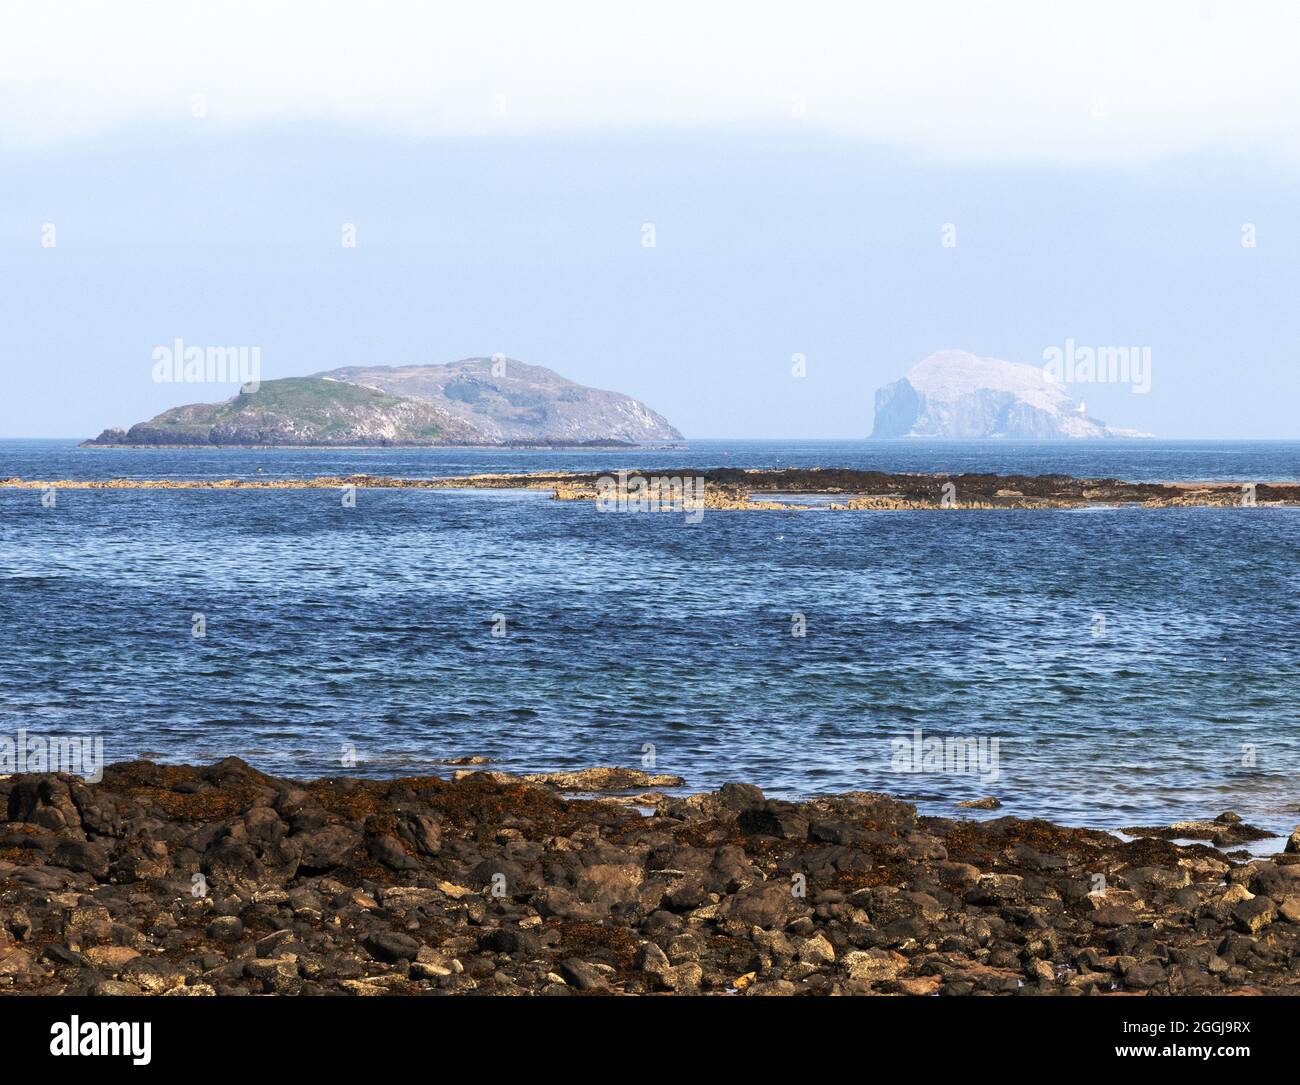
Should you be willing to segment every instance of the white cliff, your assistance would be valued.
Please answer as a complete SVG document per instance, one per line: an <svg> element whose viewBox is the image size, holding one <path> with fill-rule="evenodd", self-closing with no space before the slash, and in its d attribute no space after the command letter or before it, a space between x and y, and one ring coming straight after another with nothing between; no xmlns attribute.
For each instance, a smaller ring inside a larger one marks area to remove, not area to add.
<svg viewBox="0 0 1300 1085"><path fill-rule="evenodd" d="M912 368L903 378L876 391L873 437L1008 438L1046 439L1144 436L1132 431L1116 429L1086 415L1080 401L1069 395L1062 384L1054 381L1039 367L977 356L957 349L935 352Z"/></svg>

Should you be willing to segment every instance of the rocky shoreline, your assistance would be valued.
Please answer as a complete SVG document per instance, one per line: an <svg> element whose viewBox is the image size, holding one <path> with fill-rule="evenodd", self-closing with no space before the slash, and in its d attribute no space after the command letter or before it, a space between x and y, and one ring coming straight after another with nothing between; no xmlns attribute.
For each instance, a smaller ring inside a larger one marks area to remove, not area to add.
<svg viewBox="0 0 1300 1085"><path fill-rule="evenodd" d="M601 485L617 481L625 498L648 501L657 512L678 509L816 511L996 509L1055 509L1106 506L1150 508L1300 506L1300 482L1204 482L1140 483L1059 475L905 474L833 468L798 469L678 468L624 472L564 472L493 473L429 478L407 478L365 475L243 479L151 480L131 479L81 480L0 479L0 488L37 489L260 489L529 489L550 491L554 499L596 501L602 496ZM807 494L834 499L809 505L798 500Z"/></svg>
<svg viewBox="0 0 1300 1085"><path fill-rule="evenodd" d="M524 778L468 769L445 778L291 780L270 777L233 757L208 767L163 766L143 761L108 766L98 784L56 773L0 778L0 992L23 994L435 994L1044 995L1300 993L1300 831L1268 859L1233 850L1259 834L1227 812L1208 822L1138 831L1138 839L1006 817L980 821L919 816L912 804L862 791L797 803L767 799L753 785L729 784L709 794L568 798L566 790L667 788L680 781L624 769ZM1180 845L1160 835L1199 836L1214 843Z"/></svg>

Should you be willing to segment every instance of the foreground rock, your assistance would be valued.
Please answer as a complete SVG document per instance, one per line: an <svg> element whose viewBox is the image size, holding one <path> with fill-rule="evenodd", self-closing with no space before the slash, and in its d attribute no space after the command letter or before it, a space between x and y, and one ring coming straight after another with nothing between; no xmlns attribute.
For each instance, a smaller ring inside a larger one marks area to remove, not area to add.
<svg viewBox="0 0 1300 1085"><path fill-rule="evenodd" d="M914 994L1295 993L1300 985L1300 853L1249 861L1202 844L1183 846L1149 837L1126 842L1104 833L1007 818L979 822L919 817L912 805L873 793L852 793L799 804L767 799L753 786L730 784L713 794L660 798L651 817L612 800L565 800L555 786L477 773L452 781L431 777L387 781L274 779L231 758L203 769L136 762L109 767L98 785L59 775L15 776L0 786L0 991L22 993L159 994L510 994L597 995L613 993Z"/></svg>

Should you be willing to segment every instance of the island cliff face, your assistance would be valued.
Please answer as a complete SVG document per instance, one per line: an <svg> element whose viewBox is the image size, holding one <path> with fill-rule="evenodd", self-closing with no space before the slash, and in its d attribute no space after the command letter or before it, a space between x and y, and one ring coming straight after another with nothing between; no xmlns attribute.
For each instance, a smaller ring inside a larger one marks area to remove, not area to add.
<svg viewBox="0 0 1300 1085"><path fill-rule="evenodd" d="M901 379L878 390L875 397L875 418L872 437L1006 438L1039 439L1129 437L1145 435L1109 427L1104 422L1088 417L1059 384L1052 381L1037 367L975 356L966 352L951 350L935 353L916 365Z"/></svg>
<svg viewBox="0 0 1300 1085"><path fill-rule="evenodd" d="M491 445L514 444L569 445L598 444L627 445L681 440L681 434L656 412L626 395L584 387L542 367L498 357L469 359L446 365L344 368L312 377L261 381L222 403L179 406L126 429L113 427L85 445L93 446L246 446Z"/></svg>
<svg viewBox="0 0 1300 1085"><path fill-rule="evenodd" d="M244 390L226 402L176 407L127 430L107 430L89 445L227 445L329 445L444 444L459 440L471 441L478 435L432 404L392 396L370 389L314 378L292 378L262 382L256 391Z"/></svg>
<svg viewBox="0 0 1300 1085"><path fill-rule="evenodd" d="M582 386L544 367L498 356L471 358L447 364L392 367L349 367L326 372L320 376L431 402L490 441L539 440L580 442L598 440L638 443L682 440L682 435L659 414L627 395Z"/></svg>

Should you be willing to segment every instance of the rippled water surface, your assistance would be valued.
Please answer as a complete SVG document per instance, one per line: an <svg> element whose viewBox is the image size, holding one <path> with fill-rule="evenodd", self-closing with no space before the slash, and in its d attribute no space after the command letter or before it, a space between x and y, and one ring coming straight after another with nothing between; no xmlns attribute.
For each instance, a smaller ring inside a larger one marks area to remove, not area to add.
<svg viewBox="0 0 1300 1085"><path fill-rule="evenodd" d="M788 441L778 442L701 440L681 448L659 449L540 451L477 449L78 449L75 441L0 441L0 478L239 478L363 473L416 477L498 471L603 469L607 467L845 467L887 471L1027 473L1060 473L1090 477L1117 477L1132 481L1219 480L1242 481L1300 481L1300 441L1193 441L1115 440L1035 442L1025 441Z"/></svg>
<svg viewBox="0 0 1300 1085"><path fill-rule="evenodd" d="M637 762L652 743L660 771L682 774L694 790L741 778L783 795L867 788L905 795L947 814L956 800L996 793L1006 812L1109 827L1215 814L1228 808L1278 831L1300 822L1300 610L1297 569L1300 510L1246 509L948 512L712 512L690 525L678 514L612 515L531 492L362 490L352 510L332 491L60 491L55 509L42 508L38 491L0 489L0 733L104 734L109 761L145 754L192 762L236 753L273 772L338 775L343 744L359 749L358 774L439 770L437 759L477 753L520 771ZM1298 478L1300 444L701 443L674 452L294 451L81 451L67 443L0 442L0 477L219 477L357 472L419 476L477 471L633 465L816 464L915 470L1059 471L1130 478ZM892 739L926 736L998 739L998 779L892 771ZM190 635L195 612L206 616L206 638Z"/></svg>

